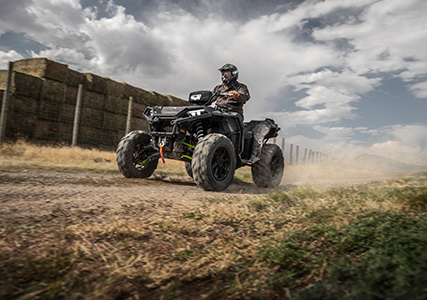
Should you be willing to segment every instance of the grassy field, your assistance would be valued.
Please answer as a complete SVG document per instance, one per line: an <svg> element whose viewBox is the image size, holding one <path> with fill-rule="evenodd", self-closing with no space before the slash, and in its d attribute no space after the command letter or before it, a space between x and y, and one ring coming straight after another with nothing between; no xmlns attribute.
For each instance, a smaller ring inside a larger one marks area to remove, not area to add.
<svg viewBox="0 0 427 300"><path fill-rule="evenodd" d="M207 201L199 209L188 211L178 218L140 217L153 208L142 206L129 207L125 214L132 217L123 221L116 213L102 222L77 222L60 227L49 224L22 224L18 226L2 223L0 229L0 299L333 299L427 299L427 173L405 175L398 178L362 184L341 186L313 185L300 185L283 190L262 194L242 195ZM113 153L79 149L36 147L24 143L6 146L1 151L2 166L28 166L37 167L91 169L116 171ZM177 172L177 165L166 164L160 172ZM249 171L245 169L236 175L242 180L248 179Z"/></svg>

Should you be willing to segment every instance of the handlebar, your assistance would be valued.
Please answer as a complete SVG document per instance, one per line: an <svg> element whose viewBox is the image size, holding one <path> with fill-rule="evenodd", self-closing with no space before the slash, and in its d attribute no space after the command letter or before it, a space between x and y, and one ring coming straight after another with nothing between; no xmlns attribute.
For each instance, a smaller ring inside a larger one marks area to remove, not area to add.
<svg viewBox="0 0 427 300"><path fill-rule="evenodd" d="M209 100L205 105L209 105L214 102L215 102L219 95L220 96L228 96L233 95L227 92L223 92L217 91L215 92L214 92Z"/></svg>

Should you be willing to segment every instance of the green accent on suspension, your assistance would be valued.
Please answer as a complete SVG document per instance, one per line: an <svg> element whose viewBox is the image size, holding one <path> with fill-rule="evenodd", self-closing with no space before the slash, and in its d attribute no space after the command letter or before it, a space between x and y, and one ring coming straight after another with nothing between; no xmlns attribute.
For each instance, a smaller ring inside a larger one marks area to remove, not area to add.
<svg viewBox="0 0 427 300"><path fill-rule="evenodd" d="M182 155L183 158L186 158L192 160L192 157L191 157L187 155Z"/></svg>
<svg viewBox="0 0 427 300"><path fill-rule="evenodd" d="M185 142L183 142L183 145L187 146L194 149L196 147L192 145Z"/></svg>
<svg viewBox="0 0 427 300"><path fill-rule="evenodd" d="M138 164L145 166L144 165L146 164L146 160L143 161Z"/></svg>

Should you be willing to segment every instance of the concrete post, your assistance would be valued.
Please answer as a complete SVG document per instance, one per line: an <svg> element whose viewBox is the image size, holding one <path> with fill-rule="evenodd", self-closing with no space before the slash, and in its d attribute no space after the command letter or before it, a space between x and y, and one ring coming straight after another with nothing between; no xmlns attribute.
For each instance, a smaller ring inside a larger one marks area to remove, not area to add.
<svg viewBox="0 0 427 300"><path fill-rule="evenodd" d="M290 163L292 166L293 162L293 145L291 142L290 147Z"/></svg>
<svg viewBox="0 0 427 300"><path fill-rule="evenodd" d="M133 97L131 97L129 98L128 109L127 117L126 128L126 133L127 135L130 131L131 129L132 109L133 111Z"/></svg>
<svg viewBox="0 0 427 300"><path fill-rule="evenodd" d="M83 84L79 84L78 90L78 94L76 103L74 121L73 129L72 144L73 149L77 144L78 135L78 131L80 115L82 101L83 95Z"/></svg>
<svg viewBox="0 0 427 300"><path fill-rule="evenodd" d="M8 72L7 77L6 85L3 96L0 119L0 147L2 147L4 142L5 137L6 125L7 115L9 100L11 84L13 71L13 62L9 62Z"/></svg>

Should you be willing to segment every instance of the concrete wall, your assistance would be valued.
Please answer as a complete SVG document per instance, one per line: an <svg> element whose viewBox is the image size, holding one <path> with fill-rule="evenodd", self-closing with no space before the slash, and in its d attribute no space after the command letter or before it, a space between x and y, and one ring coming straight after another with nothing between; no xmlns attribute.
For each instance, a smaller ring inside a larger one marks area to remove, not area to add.
<svg viewBox="0 0 427 300"><path fill-rule="evenodd" d="M31 141L46 141L58 143L71 143L72 139L74 116L79 84L83 84L84 88L77 145L114 148L125 133L129 97L133 97L134 104L132 113L131 130L147 130L147 124L142 114L146 107L155 105L159 106L164 105L177 106L188 105L187 101L171 96L145 90L89 73L82 73L69 69L67 65L58 63L44 58L15 61L6 127L6 139L23 137ZM6 82L7 70L2 70L0 74L0 95L2 97Z"/></svg>

